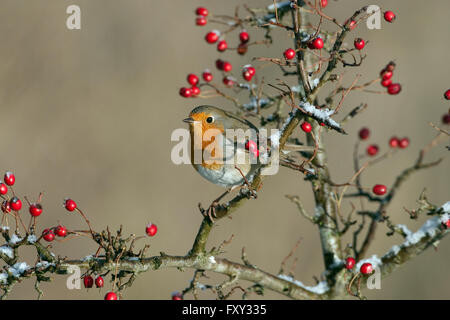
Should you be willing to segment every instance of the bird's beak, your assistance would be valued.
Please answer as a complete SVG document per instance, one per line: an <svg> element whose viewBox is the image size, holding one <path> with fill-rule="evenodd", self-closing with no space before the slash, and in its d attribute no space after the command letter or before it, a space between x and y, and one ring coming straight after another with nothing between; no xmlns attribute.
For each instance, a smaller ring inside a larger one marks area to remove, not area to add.
<svg viewBox="0 0 450 320"><path fill-rule="evenodd" d="M190 117L187 118L182 120L184 121L183 122L189 123L193 123L196 121Z"/></svg>

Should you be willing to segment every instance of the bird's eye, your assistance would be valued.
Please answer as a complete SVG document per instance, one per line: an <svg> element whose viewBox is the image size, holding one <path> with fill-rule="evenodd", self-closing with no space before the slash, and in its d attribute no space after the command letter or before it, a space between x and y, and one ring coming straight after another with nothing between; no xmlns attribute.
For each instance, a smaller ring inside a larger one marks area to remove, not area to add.
<svg viewBox="0 0 450 320"><path fill-rule="evenodd" d="M209 116L206 120L207 123L213 123L214 122L214 118L211 116Z"/></svg>

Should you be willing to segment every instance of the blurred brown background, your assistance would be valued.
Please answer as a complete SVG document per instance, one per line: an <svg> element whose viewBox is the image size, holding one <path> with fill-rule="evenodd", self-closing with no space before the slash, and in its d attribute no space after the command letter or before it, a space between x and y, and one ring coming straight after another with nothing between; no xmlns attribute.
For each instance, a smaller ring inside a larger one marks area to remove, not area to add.
<svg viewBox="0 0 450 320"><path fill-rule="evenodd" d="M193 9L204 4L214 13L233 14L234 6L244 1L80 0L67 1L47 0L3 0L0 12L0 37L1 169L16 172L18 194L34 198L43 190L45 212L39 220L40 228L56 225L58 221L74 229L84 225L78 216L67 214L61 205L63 198L70 196L84 209L97 229L124 224L126 232L142 234L148 221L158 224L159 232L155 238L144 240L151 244L150 253L185 254L189 249L202 219L196 207L199 201L205 205L222 192L222 188L211 185L187 165L175 166L170 159L172 129L184 126L181 121L193 107L206 100L180 99L178 92L189 72L199 73L207 67L213 69L218 54L214 47L206 44L202 37L213 26L195 27ZM412 164L420 148L436 135L427 122L438 123L449 106L441 95L449 87L448 40L450 2L446 0L424 1L373 1L347 0L329 2L326 12L342 21L362 5L375 3L398 14L397 22L389 25L383 21L381 30L369 30L362 24L353 33L370 41L365 50L368 57L359 72L364 75L360 83L372 79L389 60L394 59L399 64L393 78L403 84L403 92L396 97L355 93L347 99L343 109L348 111L362 101L369 102L369 109L354 121L346 125L348 137L332 133L326 135L333 178L338 182L346 181L352 174L351 152L359 127L368 125L373 131L372 140L386 150L390 135L410 136L412 146L366 172L362 182L368 186L381 182L390 185L401 169ZM229 220L221 221L209 241L210 246L217 245L234 233L235 238L224 257L239 260L241 248L245 246L251 262L270 272L277 272L281 262L300 236L303 240L297 252L296 278L309 285L315 284L312 277L321 275L323 265L316 228L300 216L292 204L284 198L284 194L300 194L310 212L313 208L310 186L299 175L282 168L279 174L267 179L257 201L250 201ZM365 291L368 297L374 299L450 299L449 255L450 241L446 238L436 251L431 249L382 282L382 290ZM419 194L426 186L431 201L440 205L449 199L449 162L447 158L440 166L414 175L402 189L388 213L396 223L403 223L416 230L422 222L410 221L402 206L412 209ZM143 273L124 297L131 299L169 299L172 291L185 289L193 275L192 270L180 271L174 269ZM231 52L220 54L239 70L253 56L278 56L292 42L284 33L275 31L276 40L272 48L252 47L244 58ZM42 285L46 299L102 299L104 292L65 289L65 277L57 276L52 283ZM95 249L85 238L54 244L56 253L76 258L92 254ZM66 27L66 7L74 3L81 7L82 29L70 31ZM380 225L377 240L369 253L381 255L401 238L384 236L385 226ZM33 280L16 285L10 299L35 299ZM448 154L442 145L429 155L430 160ZM271 66L262 72L272 80L279 70ZM219 99L206 101L230 109L230 102ZM271 0L246 1L251 6L272 4ZM253 39L263 38L259 31L249 30ZM35 257L26 251L28 264L34 263ZM237 41L237 32L228 38L234 45ZM267 291L267 298L284 298ZM212 276L211 282L222 281L221 277ZM349 70L347 80L351 81L354 70Z"/></svg>

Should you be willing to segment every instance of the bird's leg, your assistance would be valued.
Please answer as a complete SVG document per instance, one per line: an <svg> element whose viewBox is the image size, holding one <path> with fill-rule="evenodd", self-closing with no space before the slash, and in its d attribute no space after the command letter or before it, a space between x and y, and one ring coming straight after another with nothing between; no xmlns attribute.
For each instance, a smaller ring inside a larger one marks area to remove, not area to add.
<svg viewBox="0 0 450 320"><path fill-rule="evenodd" d="M200 202L199 205L199 209L201 213L204 217L209 217L209 218L213 224L214 223L214 219L213 217L217 218L216 213L216 209L220 204L220 200L228 194L240 186L233 186L229 188L226 191L213 201L207 210L206 210L202 208Z"/></svg>
<svg viewBox="0 0 450 320"><path fill-rule="evenodd" d="M241 187L244 185L246 185L248 188L251 194L252 197L256 199L257 198L257 194L256 193L253 189L245 176L242 171L239 167L235 165L235 169L237 169L243 178L244 179L244 183Z"/></svg>

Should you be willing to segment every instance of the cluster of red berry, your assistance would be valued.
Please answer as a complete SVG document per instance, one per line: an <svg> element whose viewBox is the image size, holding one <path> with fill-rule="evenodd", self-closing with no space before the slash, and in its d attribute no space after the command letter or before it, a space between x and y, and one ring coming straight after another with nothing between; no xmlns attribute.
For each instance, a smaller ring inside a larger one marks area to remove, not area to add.
<svg viewBox="0 0 450 320"><path fill-rule="evenodd" d="M93 287L94 283L97 288L102 288L104 285L104 280L102 276L97 276L94 281L94 279L91 275L87 275L83 277L83 281L84 287L88 289ZM108 292L107 292L104 298L104 300L118 300L118 297L116 293L112 291Z"/></svg>
<svg viewBox="0 0 450 320"><path fill-rule="evenodd" d="M394 136L395 137L391 137L389 141L389 145L391 148L395 148L399 147L399 148L403 149L408 147L410 142L409 138L406 137L402 138L398 138ZM366 151L367 155L372 156L374 156L378 154L379 150L379 146L376 144L371 144L367 147ZM365 127L359 130L359 138L362 140L367 140L370 136L370 130Z"/></svg>
<svg viewBox="0 0 450 320"><path fill-rule="evenodd" d="M389 62L387 66L383 69L382 69L380 73L381 85L386 88L387 88L387 92L391 95L394 95L399 94L402 88L400 84L398 83L393 83L392 80L393 72L395 69L395 63L393 62Z"/></svg>
<svg viewBox="0 0 450 320"><path fill-rule="evenodd" d="M363 263L360 268L360 273L362 273L364 275L368 275L372 273L373 273L374 270L372 264L367 262L365 263ZM352 257L348 257L345 261L345 268L348 270L352 270L356 264L356 262L354 258Z"/></svg>
<svg viewBox="0 0 450 320"><path fill-rule="evenodd" d="M198 76L194 74L189 74L187 80L191 87L182 87L179 91L180 96L185 98L196 97L200 94L200 80ZM217 44L217 49L219 52L223 52L229 49L227 42L218 30L211 30L205 36L205 41L209 44ZM239 34L239 44L237 50L238 54L244 54L247 52L247 48L250 38L249 33L245 30L241 30ZM209 12L205 7L200 7L195 10L197 16L196 21L196 25L203 26L207 24L207 17ZM242 76L244 80L250 82L256 73L256 69L250 65L245 65L242 69ZM217 69L223 73L228 73L232 71L233 67L230 62L217 59L215 63ZM230 75L224 74L222 81L226 87L233 87L237 80ZM202 74L202 78L207 84L213 80L213 76L210 70L206 69Z"/></svg>

